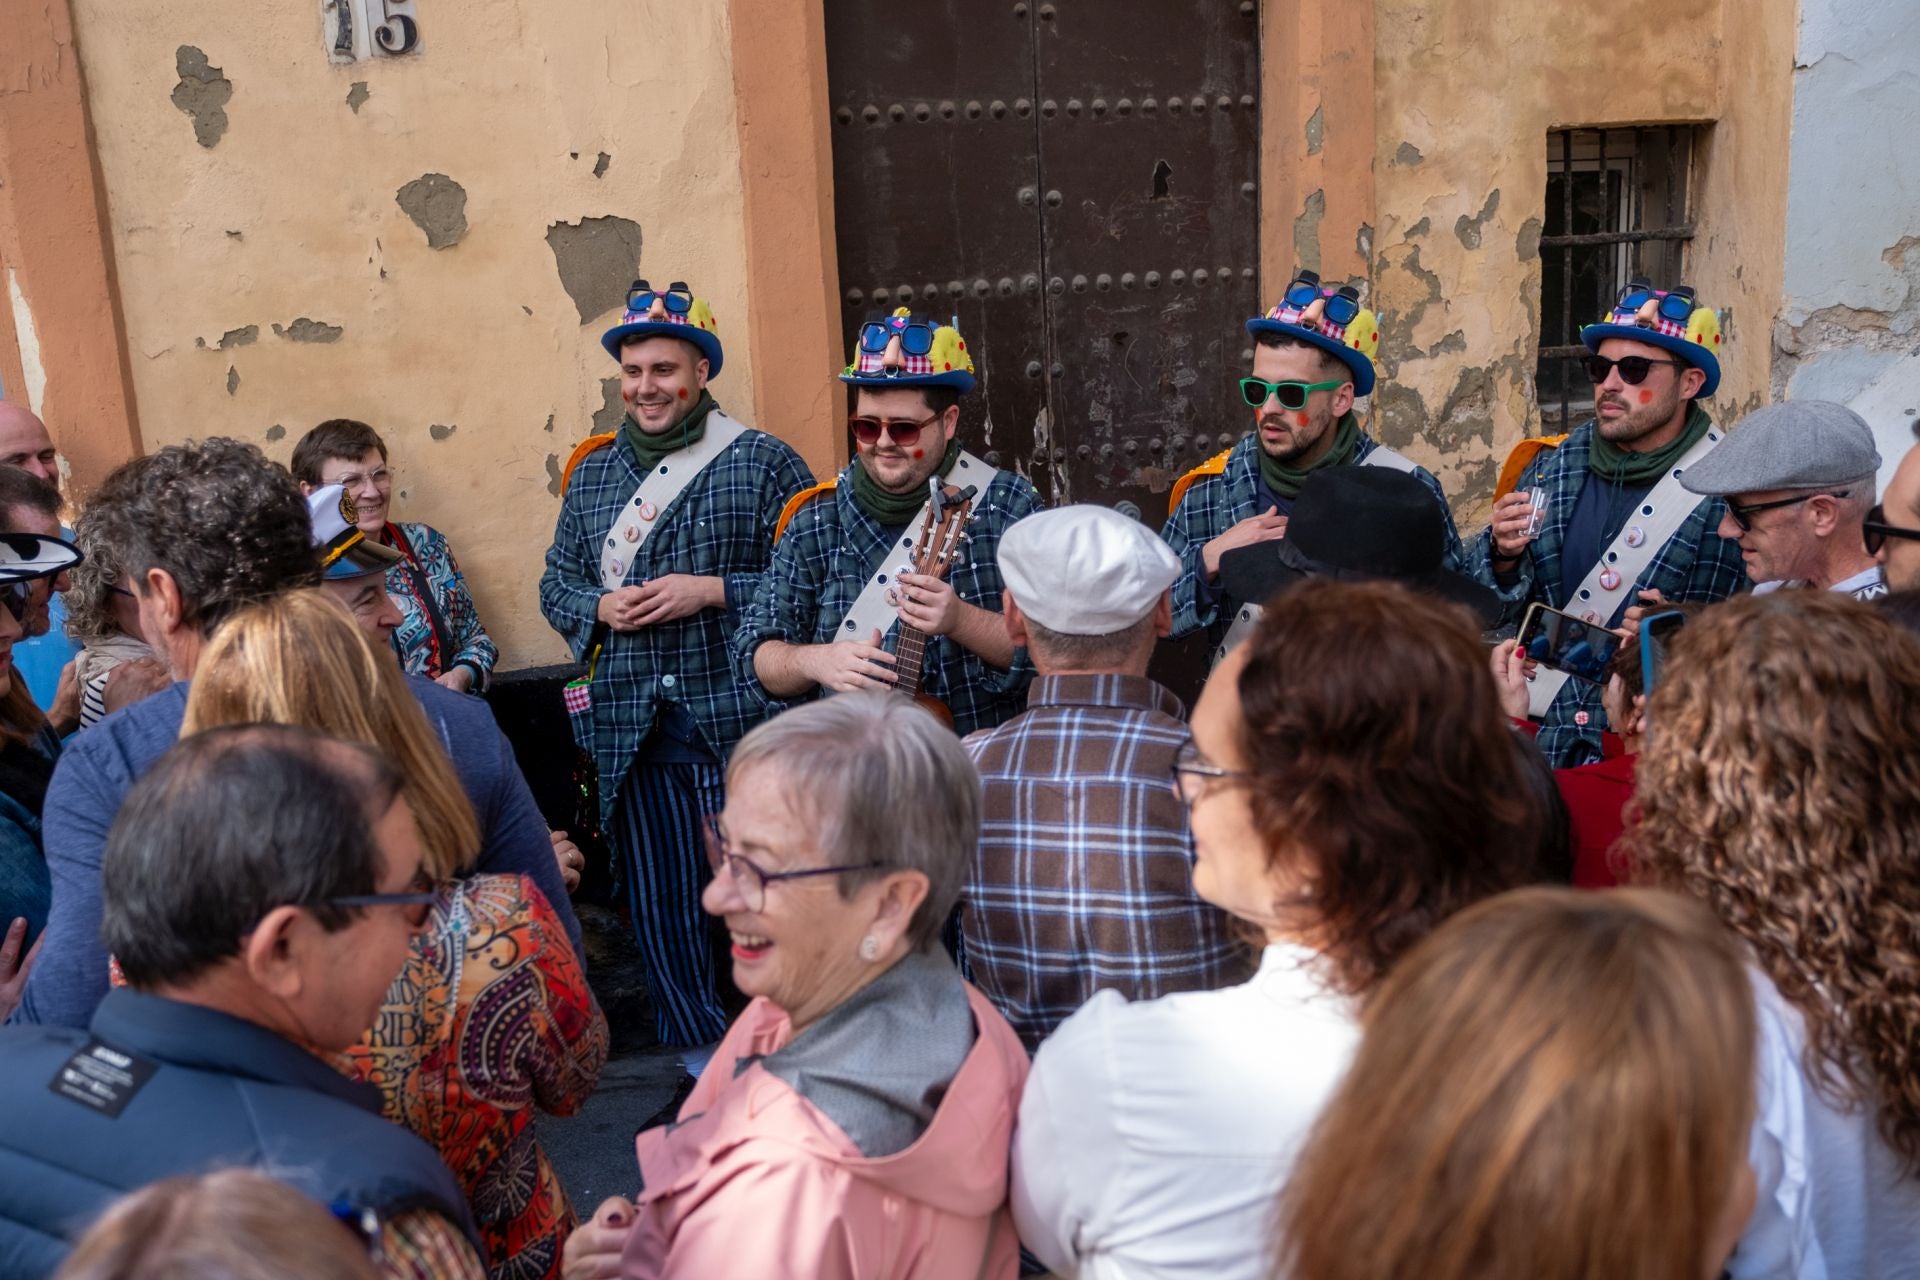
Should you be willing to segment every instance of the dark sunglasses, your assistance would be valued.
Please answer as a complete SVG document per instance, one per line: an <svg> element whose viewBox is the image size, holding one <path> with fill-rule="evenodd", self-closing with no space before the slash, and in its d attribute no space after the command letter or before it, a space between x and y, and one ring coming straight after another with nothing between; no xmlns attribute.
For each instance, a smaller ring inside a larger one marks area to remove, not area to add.
<svg viewBox="0 0 1920 1280"><path fill-rule="evenodd" d="M31 580L0 583L0 603L16 622L23 622L31 592Z"/></svg>
<svg viewBox="0 0 1920 1280"><path fill-rule="evenodd" d="M1676 323L1685 323L1696 307L1695 292L1690 286L1679 285L1659 297L1658 314L1663 318ZM1635 277L1625 286L1615 310L1638 311L1648 300L1657 296L1657 292L1646 277Z"/></svg>
<svg viewBox="0 0 1920 1280"><path fill-rule="evenodd" d="M893 337L898 336L901 340L903 350L909 355L923 356L930 353L934 329L927 322L913 321L897 328L888 322L868 322L862 326L859 339L861 350L870 354L876 354L884 351Z"/></svg>
<svg viewBox="0 0 1920 1280"><path fill-rule="evenodd" d="M1270 382L1253 377L1240 378L1239 384L1244 400L1250 407L1263 407L1269 397L1277 397L1282 407L1291 410L1303 409L1310 394L1316 391L1331 389L1345 385L1345 379L1308 383L1293 381Z"/></svg>
<svg viewBox="0 0 1920 1280"><path fill-rule="evenodd" d="M1325 297L1324 315L1327 320L1344 328L1357 316L1360 308L1357 290L1351 286L1343 286L1330 296L1323 295L1320 278L1316 273L1303 270L1289 286L1285 295L1285 303L1296 309L1303 310L1318 298Z"/></svg>
<svg viewBox="0 0 1920 1280"><path fill-rule="evenodd" d="M1617 367L1622 381L1628 385L1637 386L1645 381L1654 366L1665 365L1680 368L1685 367L1682 361L1670 360L1660 360L1639 356L1629 356L1614 360L1597 355L1588 355L1582 363L1591 382L1597 386L1603 384Z"/></svg>
<svg viewBox="0 0 1920 1280"><path fill-rule="evenodd" d="M660 297L667 312L683 315L689 312L694 299L689 286L683 281L672 281L665 292L655 291L647 280L641 279L633 282L627 296L627 311L632 312L644 312L650 310L655 298Z"/></svg>
<svg viewBox="0 0 1920 1280"><path fill-rule="evenodd" d="M1920 541L1920 529L1897 526L1886 522L1884 505L1875 505L1868 513L1863 523L1863 543L1868 554L1877 555L1884 546L1887 538Z"/></svg>
<svg viewBox="0 0 1920 1280"><path fill-rule="evenodd" d="M1799 505L1818 497L1845 498L1848 493L1847 489L1829 493L1811 493L1762 503L1744 504L1727 503L1729 513L1742 531L1752 530L1752 517L1762 512Z"/></svg>
<svg viewBox="0 0 1920 1280"><path fill-rule="evenodd" d="M857 443L863 446L871 446L878 442L883 432L899 445L910 446L917 442L922 432L940 419L944 415L937 413L919 421L860 417L850 418L848 424Z"/></svg>

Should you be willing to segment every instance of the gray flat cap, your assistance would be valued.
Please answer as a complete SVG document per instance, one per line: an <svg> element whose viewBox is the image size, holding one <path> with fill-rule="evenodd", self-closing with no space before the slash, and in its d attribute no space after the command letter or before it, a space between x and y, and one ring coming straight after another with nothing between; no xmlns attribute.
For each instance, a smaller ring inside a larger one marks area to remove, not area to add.
<svg viewBox="0 0 1920 1280"><path fill-rule="evenodd" d="M1876 476L1881 464L1871 428L1860 416L1842 404L1816 400L1796 400L1761 408L1738 422L1704 460L1682 473L1681 485L1695 494L1716 496L1846 485Z"/></svg>

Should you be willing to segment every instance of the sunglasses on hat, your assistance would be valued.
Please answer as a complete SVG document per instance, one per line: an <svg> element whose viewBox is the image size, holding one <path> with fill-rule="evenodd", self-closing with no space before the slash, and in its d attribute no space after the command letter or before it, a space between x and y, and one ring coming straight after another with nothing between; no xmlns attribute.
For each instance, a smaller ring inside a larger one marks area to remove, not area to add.
<svg viewBox="0 0 1920 1280"><path fill-rule="evenodd" d="M886 419L871 417L851 417L848 424L857 443L863 446L872 446L878 442L883 432L900 446L911 446L917 442L922 432L940 419L944 415L936 413L922 420Z"/></svg>
<svg viewBox="0 0 1920 1280"><path fill-rule="evenodd" d="M872 354L884 352L893 337L900 337L904 353L922 357L931 351L933 328L927 322L913 321L897 327L893 322L876 321L863 324L859 338L860 350Z"/></svg>
<svg viewBox="0 0 1920 1280"><path fill-rule="evenodd" d="M1639 356L1628 356L1615 360L1597 355L1589 355L1584 359L1583 364L1591 382L1597 386L1603 384L1617 367L1622 382L1635 386L1643 383L1654 366L1665 365L1681 368L1686 366L1680 361L1655 359Z"/></svg>
<svg viewBox="0 0 1920 1280"><path fill-rule="evenodd" d="M1646 277L1635 277L1625 287L1616 306L1616 311L1637 311L1653 298L1659 297L1658 314L1663 318L1676 323L1686 323L1696 306L1695 292L1690 286L1680 285L1661 295Z"/></svg>
<svg viewBox="0 0 1920 1280"><path fill-rule="evenodd" d="M1328 321L1343 328L1352 322L1360 310L1358 292L1353 286L1342 286L1331 295L1323 295L1320 278L1315 272L1302 270L1288 288L1284 298L1287 305L1301 311L1318 299L1324 297L1325 303L1323 314Z"/></svg>
<svg viewBox="0 0 1920 1280"><path fill-rule="evenodd" d="M627 298L627 310L632 313L649 311L656 297L660 298L666 310L672 314L684 315L690 311L693 301L693 296L689 286L683 281L672 281L665 292L655 291L647 280L641 279L632 283Z"/></svg>
<svg viewBox="0 0 1920 1280"><path fill-rule="evenodd" d="M1277 397L1282 407L1291 410L1303 409L1310 394L1316 391L1331 389L1344 385L1346 380L1335 380L1307 383L1296 381L1271 382L1254 377L1244 377L1238 382L1243 398L1250 407L1263 407L1269 397Z"/></svg>

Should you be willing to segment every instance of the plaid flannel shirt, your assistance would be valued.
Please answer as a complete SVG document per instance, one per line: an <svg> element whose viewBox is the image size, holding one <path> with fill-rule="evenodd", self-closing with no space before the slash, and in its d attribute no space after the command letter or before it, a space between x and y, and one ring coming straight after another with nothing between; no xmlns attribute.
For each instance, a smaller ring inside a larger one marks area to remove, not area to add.
<svg viewBox="0 0 1920 1280"><path fill-rule="evenodd" d="M1251 433L1232 448L1222 474L1199 479L1186 491L1178 507L1170 513L1161 535L1182 562L1184 571L1173 587L1173 637L1177 638L1206 627L1210 644L1218 645L1242 603L1221 592L1202 589L1204 546L1239 522L1265 512L1271 503L1259 473L1257 436ZM1445 514L1448 544L1446 565L1451 568L1460 565L1462 547L1443 488L1437 478L1422 467L1412 473L1433 492ZM1382 446L1360 431L1353 465L1357 465Z"/></svg>
<svg viewBox="0 0 1920 1280"><path fill-rule="evenodd" d="M772 712L789 705L768 694L753 669L753 654L769 639L798 644L828 644L883 558L909 559L912 551L860 509L854 498L850 466L840 474L838 488L805 504L788 524L732 643L737 677ZM1016 650L1012 669L999 671L946 635L929 642L922 692L947 704L961 735L997 725L1019 712L1033 671L1024 650ZM1011 524L1042 506L1030 482L1015 473L1002 470L975 501L949 580L960 600L999 613L1003 583L997 564L997 542ZM884 636L884 648L893 652L900 632L895 626Z"/></svg>
<svg viewBox="0 0 1920 1280"><path fill-rule="evenodd" d="M393 633L392 642L406 671L434 679L462 663L473 669L475 689L486 687L499 653L481 622L471 594L443 533L423 523L406 522L397 525L432 593L454 645L454 652L439 654L439 670L434 670L434 637L432 623L407 564L401 563L387 570L386 586L401 615L402 623Z"/></svg>
<svg viewBox="0 0 1920 1280"><path fill-rule="evenodd" d="M765 711L735 680L728 658L728 639L766 567L777 519L786 501L812 482L808 468L793 449L773 436L750 429L725 450L663 511L626 572L627 586L672 572L724 578L727 607L702 609L688 617L623 633L603 628L604 640L592 682L592 725L603 823L608 819L622 780L665 703L679 703L692 718L709 748L722 758ZM644 476L626 443L617 439L580 462L565 495L539 589L542 612L581 660L594 633L601 595L600 553L618 512L632 499Z"/></svg>
<svg viewBox="0 0 1920 1280"><path fill-rule="evenodd" d="M1518 562L1512 581L1503 587L1493 571L1491 525L1467 545L1463 571L1497 591L1503 603L1502 629L1517 628L1527 607L1536 601L1560 610L1593 566L1563 564L1561 554L1568 525L1588 477L1593 421L1573 431L1559 447L1540 451L1521 473L1516 486L1520 491L1539 486L1547 492L1548 510L1541 530ZM1702 499L1696 510L1659 551L1634 583L1622 585L1614 611L1637 602L1640 590L1658 590L1671 602L1717 602L1745 590L1749 585L1738 543L1721 539L1715 531L1726 509L1723 498ZM1555 767L1575 766L1601 759L1601 732L1608 726L1597 684L1569 679L1543 719L1537 742Z"/></svg>
<svg viewBox="0 0 1920 1280"><path fill-rule="evenodd" d="M1017 1031L1029 1051L1098 991L1113 988L1132 1000L1229 985L1247 977L1249 952L1231 937L1227 916L1195 895L1191 884L1192 846L1185 807L1171 787L1171 764L1188 735L1184 707L1174 695L1147 677L1071 674L1035 679L1024 715L965 740L984 784L980 847L967 877L962 928L970 976Z"/></svg>

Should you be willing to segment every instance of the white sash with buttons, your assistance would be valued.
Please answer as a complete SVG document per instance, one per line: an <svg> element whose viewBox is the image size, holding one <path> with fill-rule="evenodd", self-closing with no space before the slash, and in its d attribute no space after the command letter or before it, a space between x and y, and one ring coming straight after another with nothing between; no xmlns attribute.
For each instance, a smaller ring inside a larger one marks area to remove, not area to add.
<svg viewBox="0 0 1920 1280"><path fill-rule="evenodd" d="M835 631L833 642L869 642L876 629L884 639L898 621L897 607L887 598L898 574L912 572L912 555L930 519L930 503L924 503L901 538L886 550L874 572ZM976 508L999 471L964 450L958 454L953 470L946 478L946 482L959 487L974 486Z"/></svg>
<svg viewBox="0 0 1920 1280"><path fill-rule="evenodd" d="M748 429L715 409L709 412L701 440L660 460L648 473L616 518L604 541L600 562L601 580L606 591L621 588L639 550L660 517L701 472Z"/></svg>
<svg viewBox="0 0 1920 1280"><path fill-rule="evenodd" d="M1221 643L1214 651L1211 664L1216 665L1231 651L1251 636L1263 613L1263 607L1256 604L1242 604ZM1389 448L1378 446L1355 466L1381 466L1410 474L1418 470L1418 464Z"/></svg>
<svg viewBox="0 0 1920 1280"><path fill-rule="evenodd" d="M1680 474L1706 456L1724 436L1718 429L1710 429L1648 493L1617 536L1562 606L1562 611L1595 625L1605 626L1618 609L1622 591L1632 591L1657 554L1707 499L1686 490L1680 483ZM1542 719L1570 677L1565 673L1539 667L1529 686L1529 715Z"/></svg>

